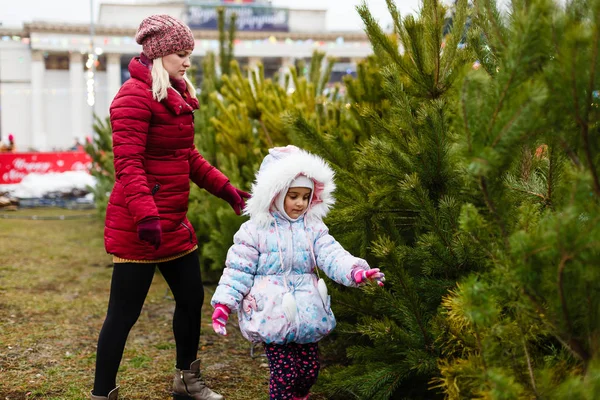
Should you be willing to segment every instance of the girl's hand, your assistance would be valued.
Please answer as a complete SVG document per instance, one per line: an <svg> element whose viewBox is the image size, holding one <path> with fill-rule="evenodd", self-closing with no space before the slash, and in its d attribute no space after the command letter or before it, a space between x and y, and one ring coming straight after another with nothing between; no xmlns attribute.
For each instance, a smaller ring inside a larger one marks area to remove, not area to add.
<svg viewBox="0 0 600 400"><path fill-rule="evenodd" d="M371 281L375 281L380 287L384 287L385 277L384 273L381 273L379 268L367 269L369 270L361 269L356 269L353 273L353 277L354 281L358 284L362 284L369 280Z"/></svg>
<svg viewBox="0 0 600 400"><path fill-rule="evenodd" d="M230 309L225 305L217 304L214 311L212 315L212 323L214 331L218 334L223 336L227 335L226 326L227 321L230 313Z"/></svg>

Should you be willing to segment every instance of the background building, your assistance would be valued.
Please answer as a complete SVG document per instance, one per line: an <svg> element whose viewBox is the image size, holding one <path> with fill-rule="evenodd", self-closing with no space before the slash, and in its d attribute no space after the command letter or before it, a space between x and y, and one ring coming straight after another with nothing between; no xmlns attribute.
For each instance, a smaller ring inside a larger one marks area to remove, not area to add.
<svg viewBox="0 0 600 400"><path fill-rule="evenodd" d="M123 82L129 78L127 66L131 58L142 50L133 38L141 20L150 14L164 13L186 21L194 31L196 45L193 56L195 65L200 65L201 59L209 52L218 53L218 34L216 22L216 6L228 5L228 12L236 12L238 16L234 55L241 65L250 67L260 61L265 65L265 74L270 77L302 59L309 59L314 51L318 49L339 60L335 75L337 80L345 73L352 73L357 60L371 54L371 46L363 32L326 32L326 10L302 10L271 7L270 2L257 0L199 1L148 1L141 4L101 4L97 20L89 24L80 24L37 21L25 23L21 29L0 29L0 140L4 140L11 132L15 137L18 150L50 151L69 149L77 139L81 141L92 133L92 114L104 118L108 113L109 104Z"/></svg>

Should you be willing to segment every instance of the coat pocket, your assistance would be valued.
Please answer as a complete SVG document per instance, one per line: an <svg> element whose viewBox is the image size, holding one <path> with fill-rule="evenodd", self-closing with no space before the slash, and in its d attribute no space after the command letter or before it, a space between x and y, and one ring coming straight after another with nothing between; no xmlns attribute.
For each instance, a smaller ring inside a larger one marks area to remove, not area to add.
<svg viewBox="0 0 600 400"><path fill-rule="evenodd" d="M192 243L193 243L193 236L192 229L185 224L186 223L182 221L180 224L185 230L189 236L189 242Z"/></svg>

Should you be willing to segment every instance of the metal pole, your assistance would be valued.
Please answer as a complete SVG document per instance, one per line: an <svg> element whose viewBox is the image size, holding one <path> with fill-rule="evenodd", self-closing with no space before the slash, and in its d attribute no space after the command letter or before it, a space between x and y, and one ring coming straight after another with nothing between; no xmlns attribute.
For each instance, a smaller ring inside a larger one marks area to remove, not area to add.
<svg viewBox="0 0 600 400"><path fill-rule="evenodd" d="M1 94L0 96L0 142L2 139L2 115L1 98ZM2 79L1 68L1 64L0 66L0 94L2 91ZM0 22L0 27L2 26L2 22ZM1 61L1 56L0 59Z"/></svg>
<svg viewBox="0 0 600 400"><path fill-rule="evenodd" d="M93 0L90 0L90 52L88 56L88 62L89 68L87 80L87 100L91 110L91 125L93 126L94 122L95 106L95 87L96 57L94 45L95 26L94 25L94 7Z"/></svg>

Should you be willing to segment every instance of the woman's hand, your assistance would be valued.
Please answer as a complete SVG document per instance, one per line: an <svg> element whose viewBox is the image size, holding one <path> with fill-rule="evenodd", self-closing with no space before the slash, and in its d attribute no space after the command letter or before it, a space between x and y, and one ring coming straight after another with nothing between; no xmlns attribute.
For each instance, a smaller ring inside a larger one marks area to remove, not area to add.
<svg viewBox="0 0 600 400"><path fill-rule="evenodd" d="M241 215L241 213L245 207L245 203L244 198L251 198L250 194L239 189L235 187L228 182L221 190L217 196L221 198L229 203L237 215Z"/></svg>
<svg viewBox="0 0 600 400"><path fill-rule="evenodd" d="M137 226L138 238L142 241L148 242L149 244L153 245L156 250L158 249L161 243L162 235L162 231L159 218L148 218L148 219L140 221Z"/></svg>

